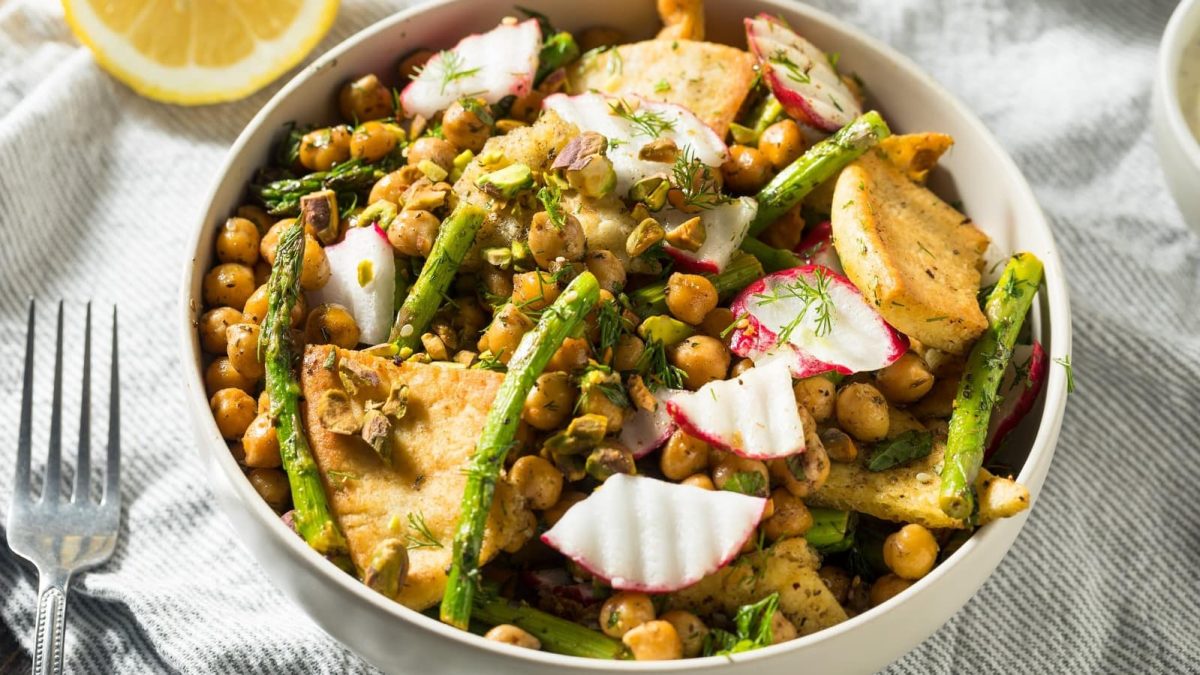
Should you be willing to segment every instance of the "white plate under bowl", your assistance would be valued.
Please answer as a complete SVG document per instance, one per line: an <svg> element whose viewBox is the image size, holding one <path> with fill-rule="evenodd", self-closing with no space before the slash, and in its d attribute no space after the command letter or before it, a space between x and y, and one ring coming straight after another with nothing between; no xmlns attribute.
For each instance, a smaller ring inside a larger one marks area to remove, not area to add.
<svg viewBox="0 0 1200 675"><path fill-rule="evenodd" d="M413 8L376 23L319 58L283 88L250 123L233 146L197 222L182 284L180 322L182 369L199 455L219 505L270 579L325 630L367 660L389 672L418 673L560 674L566 671L718 671L722 673L869 672L888 664L929 636L973 595L1008 551L1029 514L986 525L951 558L905 592L874 609L815 635L736 656L654 663L595 661L509 647L451 628L378 595L325 561L292 533L254 492L228 451L209 412L202 379L203 359L194 326L201 307L200 280L212 261L212 244L218 225L245 201L245 187L257 168L268 162L270 147L288 121L325 122L335 119L334 99L341 83L365 72L391 73L401 55L416 47L445 47L467 33L487 30L514 10L512 0L449 0ZM710 38L743 46L742 18L763 11L782 16L824 50L841 53L841 68L858 73L866 81L872 100L896 131L934 130L951 134L957 142L933 182L944 197L961 200L967 213L992 237L995 260L1019 249L1033 252L1045 262L1046 284L1034 308L1033 329L1054 358L1069 353L1071 328L1066 284L1054 239L1027 183L987 129L962 105L899 53L823 12L784 0L708 1ZM1064 369L1053 367L1042 400L1014 440L1005 458L1036 498L1050 465L1065 408L1066 386ZM575 30L594 25L612 25L632 36L645 36L657 23L652 0L607 0L600 2L525 0L521 3L545 12L560 28Z"/></svg>

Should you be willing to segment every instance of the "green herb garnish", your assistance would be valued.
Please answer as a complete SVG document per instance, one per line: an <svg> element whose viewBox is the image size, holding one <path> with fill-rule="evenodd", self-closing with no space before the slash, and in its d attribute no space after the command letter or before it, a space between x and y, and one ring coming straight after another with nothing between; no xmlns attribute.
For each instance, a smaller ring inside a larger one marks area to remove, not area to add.
<svg viewBox="0 0 1200 675"><path fill-rule="evenodd" d="M480 71L481 67L465 68L463 56L452 50L443 50L436 56L436 65L440 67L437 74L440 78L440 94L445 96L447 87L455 81L474 75ZM418 68L416 74L417 78L423 78L429 70L429 65Z"/></svg>
<svg viewBox="0 0 1200 675"><path fill-rule="evenodd" d="M426 522L422 513L418 511L408 513L407 517L408 525L410 531L406 538L406 548L410 550L422 548L443 548L443 544L433 535Z"/></svg>
<svg viewBox="0 0 1200 675"><path fill-rule="evenodd" d="M771 645L773 641L772 620L778 608L779 594L776 592L755 603L740 607L735 615L734 622L737 631L733 633L719 629L713 629L705 639L702 655L707 656L732 654L749 651Z"/></svg>
<svg viewBox="0 0 1200 675"><path fill-rule="evenodd" d="M672 183L683 193L685 206L708 209L729 201L729 197L721 194L718 174L714 169L696 157L689 146L685 146L677 155L672 170Z"/></svg>
<svg viewBox="0 0 1200 675"><path fill-rule="evenodd" d="M610 113L627 121L634 125L636 134L643 135L653 138L659 138L664 132L674 130L675 123L660 113L650 110L634 110L624 99L619 99L609 104Z"/></svg>
<svg viewBox="0 0 1200 675"><path fill-rule="evenodd" d="M886 470L929 455L932 451L933 445L932 433L928 431L921 431L913 429L903 433L888 441L877 445L874 453L868 463L868 470L876 472Z"/></svg>
<svg viewBox="0 0 1200 675"><path fill-rule="evenodd" d="M815 335L822 338L832 331L832 314L833 302L829 292L829 278L822 268L818 267L814 273L814 284L800 276L790 283L777 285L771 288L769 293L758 293L754 295L759 305L767 305L784 299L796 299L803 303L801 311L779 331L777 343L782 344L788 342L792 334L808 314L810 309L815 313Z"/></svg>

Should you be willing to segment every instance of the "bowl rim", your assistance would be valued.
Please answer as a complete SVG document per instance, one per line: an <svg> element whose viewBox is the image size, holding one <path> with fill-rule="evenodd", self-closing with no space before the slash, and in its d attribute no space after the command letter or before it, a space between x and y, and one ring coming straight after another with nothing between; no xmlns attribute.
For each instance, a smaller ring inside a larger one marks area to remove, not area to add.
<svg viewBox="0 0 1200 675"><path fill-rule="evenodd" d="M195 328L198 301L192 290L201 273L196 264L209 243L201 238L208 228L213 203L229 173L268 117L301 85L366 40L420 14L433 13L463 0L435 0L390 14L352 34L316 58L288 81L251 119L237 137L215 174L192 231L180 285L181 365L192 421L209 442L197 445L201 460L216 462L229 486L248 510L265 523L272 535L306 564L315 567L325 582L389 615L455 641L467 648L484 650L499 656L527 659L545 665L585 670L643 672L709 669L765 659L831 639L879 620L890 610L921 594L955 569L981 559L1007 532L994 524L973 534L960 548L907 591L871 609L834 626L794 640L727 657L717 656L663 662L611 661L555 654L505 645L450 626L379 595L328 562L285 525L275 512L256 494L230 453L214 451L227 448L211 416L202 411L208 401L202 379L202 354ZM1021 226L1042 229L1048 246L1041 259L1048 272L1037 301L1046 305L1052 339L1050 358L1070 354L1072 329L1068 289L1057 245L1048 222L1029 185L1009 154L974 113L906 56L880 40L825 11L800 2L784 0L758 0L824 24L865 44L910 76L915 77L978 134L1017 198L1011 203L1027 203L1032 221ZM1045 402L1030 452L1016 479L1029 487L1032 502L1036 502L1053 456L1066 405L1067 377L1064 368L1052 368L1042 395ZM1019 532L1034 504L1030 508L1006 521Z"/></svg>
<svg viewBox="0 0 1200 675"><path fill-rule="evenodd" d="M1200 171L1200 140L1188 124L1183 113L1183 104L1179 89L1183 52L1187 49L1186 40L1200 36L1200 22L1189 33L1185 33L1184 26L1193 16L1200 13L1200 0L1184 0L1174 10L1167 24L1160 42L1156 63L1156 80L1159 84L1157 93L1163 100L1167 125L1175 140L1181 143L1184 153L1193 167Z"/></svg>

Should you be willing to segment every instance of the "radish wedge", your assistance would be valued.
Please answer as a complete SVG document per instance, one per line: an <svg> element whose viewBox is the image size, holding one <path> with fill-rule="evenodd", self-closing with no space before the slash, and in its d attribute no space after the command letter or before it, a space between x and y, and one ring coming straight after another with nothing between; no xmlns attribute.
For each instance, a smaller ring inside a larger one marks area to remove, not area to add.
<svg viewBox="0 0 1200 675"><path fill-rule="evenodd" d="M395 283L395 269L393 249L383 231L376 224L368 227L349 228L342 242L326 247L325 252L330 268L330 277L325 286L313 293L313 304L337 304L343 306L352 314L360 331L360 342L373 345L387 341L393 318Z"/></svg>
<svg viewBox="0 0 1200 675"><path fill-rule="evenodd" d="M774 357L788 363L793 377L802 378L829 371L845 374L877 370L891 364L902 356L908 348L908 339L889 326L848 279L824 266L808 265L771 274L753 283L742 291L730 306L733 315L747 319L748 327L734 330L731 335L731 348L734 353L759 361L766 357Z"/></svg>
<svg viewBox="0 0 1200 675"><path fill-rule="evenodd" d="M699 216L706 232L705 241L696 252L688 251L669 245L664 246L666 251L684 271L720 273L739 249L757 212L757 201L748 197L741 197L694 214L688 214L671 208L665 209L658 215L661 222L670 229L695 216Z"/></svg>
<svg viewBox="0 0 1200 675"><path fill-rule="evenodd" d="M808 264L821 265L840 274L844 274L838 255L832 241L832 229L831 222L827 220L818 224L805 233L801 241L793 251Z"/></svg>
<svg viewBox="0 0 1200 675"><path fill-rule="evenodd" d="M619 435L619 441L629 449L635 458L642 458L665 443L677 427L667 410L666 403L675 396L686 392L682 390L662 388L653 393L657 403L654 412L638 408L635 413L626 419Z"/></svg>
<svg viewBox="0 0 1200 675"><path fill-rule="evenodd" d="M666 405L674 421L688 433L715 446L747 458L772 459L794 455L805 451L805 435L802 421L799 415L787 364L780 360L769 360L734 379L713 381L698 390L673 397Z"/></svg>
<svg viewBox="0 0 1200 675"><path fill-rule="evenodd" d="M796 33L780 20L761 13L758 17L745 19L747 39L751 52L758 58L764 81L789 115L824 131L834 132L862 114L861 106L855 96L842 80L831 60L824 52Z"/></svg>
<svg viewBox="0 0 1200 675"><path fill-rule="evenodd" d="M996 452L1005 438L1031 410L1043 387L1048 364L1046 354L1040 342L1035 341L1032 345L1016 345L999 388L1001 399L991 413L985 460Z"/></svg>
<svg viewBox="0 0 1200 675"><path fill-rule="evenodd" d="M767 500L728 491L713 491L641 476L614 474L587 498L571 507L554 526L541 537L543 542L567 556L596 576L607 581L614 589L661 593L675 591L693 584L732 561L762 519Z"/></svg>
<svg viewBox="0 0 1200 675"><path fill-rule="evenodd" d="M486 33L465 37L451 50L440 52L431 57L417 76L404 89L400 96L401 105L407 113L431 118L457 100L468 96L481 98L488 103L495 103L510 95L521 96L529 93L534 82L542 40L541 31L536 20L531 19L514 25L500 25Z"/></svg>
<svg viewBox="0 0 1200 675"><path fill-rule="evenodd" d="M639 156L641 149L656 139L670 139L680 151L688 153L710 167L718 167L728 159L728 150L721 138L694 114L681 106L642 99L635 96L611 97L596 93L586 93L574 96L555 94L546 98L543 107L556 113L564 120L576 125L580 130L599 133L609 140L607 156L611 161L617 177L616 194L623 198L637 181L655 175L670 176L672 163L642 160ZM620 115L613 110L625 110Z"/></svg>

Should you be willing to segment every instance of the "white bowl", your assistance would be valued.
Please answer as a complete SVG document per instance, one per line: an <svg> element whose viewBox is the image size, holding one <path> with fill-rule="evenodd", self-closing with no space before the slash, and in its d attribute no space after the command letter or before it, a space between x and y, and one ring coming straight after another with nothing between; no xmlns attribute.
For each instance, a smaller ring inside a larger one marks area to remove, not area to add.
<svg viewBox="0 0 1200 675"><path fill-rule="evenodd" d="M1197 105L1195 91L1189 94L1180 90L1180 78L1182 62L1186 47L1200 39L1200 2L1193 0L1183 0L1172 15L1163 34L1156 66L1153 100L1153 123L1157 150L1168 186L1187 223L1200 230L1200 144L1185 119L1183 95L1191 96L1190 105ZM1200 50L1197 50L1194 69L1200 71ZM1200 77L1196 77L1196 85L1200 86Z"/></svg>
<svg viewBox="0 0 1200 675"><path fill-rule="evenodd" d="M227 449L209 413L202 380L203 361L194 326L201 307L200 281L211 260L215 228L243 201L246 182L268 159L271 144L287 121L327 121L335 118L334 95L343 81L365 72L390 73L400 55L415 47L450 45L467 32L486 30L514 9L511 0L448 0L401 12L364 30L321 57L285 86L250 123L231 149L197 224L180 297L183 376L200 456L217 500L246 546L278 586L331 635L384 671L412 673L560 673L567 669L620 672L719 670L724 673L813 672L870 672L888 664L931 634L973 595L1008 551L1028 514L986 525L947 561L908 590L883 605L818 634L732 657L653 663L595 661L509 647L452 628L388 600L336 569L307 547L253 491ZM709 1L708 23L713 39L743 45L741 18L763 11L783 16L818 45L842 55L841 65L865 78L872 98L896 131L936 130L953 135L957 141L934 182L944 196L961 199L967 212L992 236L995 259L1017 250L1033 251L1045 264L1046 284L1034 308L1033 329L1054 358L1069 353L1071 328L1066 284L1053 237L1028 185L995 139L968 110L900 54L823 12L783 0ZM1035 498L1049 469L1067 398L1064 369L1052 368L1041 406L1028 419L1008 459ZM652 1L565 2L522 0L570 31L593 25L614 25L632 36L645 36L657 23Z"/></svg>

